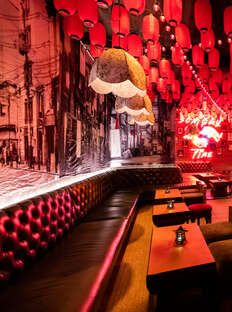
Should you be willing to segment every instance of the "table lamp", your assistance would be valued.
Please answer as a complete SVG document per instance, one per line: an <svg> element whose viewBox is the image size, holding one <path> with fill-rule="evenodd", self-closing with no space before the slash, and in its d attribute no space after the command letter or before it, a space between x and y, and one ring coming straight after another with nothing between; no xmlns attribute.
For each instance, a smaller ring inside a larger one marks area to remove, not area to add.
<svg viewBox="0 0 232 312"><path fill-rule="evenodd" d="M184 227L180 226L179 227L176 231L175 229L176 234L176 238L175 241L177 245L183 245L185 243L186 239L185 232L188 231L182 228Z"/></svg>
<svg viewBox="0 0 232 312"><path fill-rule="evenodd" d="M167 208L169 209L173 209L174 207L174 200L169 200L167 203Z"/></svg>

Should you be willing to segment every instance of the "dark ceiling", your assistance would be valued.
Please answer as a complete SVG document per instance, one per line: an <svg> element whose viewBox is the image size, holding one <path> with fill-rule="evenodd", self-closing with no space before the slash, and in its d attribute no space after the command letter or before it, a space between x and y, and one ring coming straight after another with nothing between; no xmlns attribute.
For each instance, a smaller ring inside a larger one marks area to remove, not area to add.
<svg viewBox="0 0 232 312"><path fill-rule="evenodd" d="M222 69L229 70L229 45L226 36L224 32L223 19L223 14L224 10L227 6L232 5L232 0L210 0L212 8L213 20L212 28L213 28L215 35L215 39L216 47L219 48L221 56L221 62L220 66ZM200 42L200 33L195 25L194 18L194 6L195 0L183 0L183 9L182 22L188 25L191 35L192 45L196 44ZM134 33L141 34L141 26L142 16L153 11L154 0L146 0L146 9L143 14L137 17L130 15L131 23L131 32ZM111 35L110 16L110 8L108 9L100 9L100 20L103 22L107 29L108 39L108 46L110 46ZM161 35L160 40L161 42L167 49L165 53L168 58L170 55L170 47L174 42L170 38L170 34L165 31L164 26L165 24L160 25L160 31ZM221 39L223 43L221 46L218 46L217 41L219 39ZM163 6L163 0L159 0L159 4L162 9ZM158 17L160 16L160 12L154 14ZM170 32L174 32L173 28Z"/></svg>
<svg viewBox="0 0 232 312"><path fill-rule="evenodd" d="M230 58L229 51L229 46L226 35L224 32L223 15L224 9L228 6L232 5L232 0L210 0L212 8L213 20L212 27L214 31L215 35L215 46L219 49L221 57L220 60L220 65L221 69L228 71L229 69ZM195 0L183 0L183 10L182 21L188 25L191 35L192 45L196 44L200 42L200 33L195 25L194 18L194 6ZM139 16L130 16L131 33L136 33L141 35L141 23L143 15L153 12L157 18L160 16L160 12L156 13L153 11L154 0L146 0L146 8L143 14ZM170 33L166 32L164 27L166 23L160 23L160 40L161 44L165 46L166 50L163 56L169 58L171 54L170 49L171 45L172 45L176 42L170 39ZM110 18L111 8L106 9L99 9L100 20L105 26L107 30L107 46L111 48L111 31ZM50 15L54 15L55 11L53 5L52 0L45 0L48 12ZM89 43L89 38L87 28L83 39L84 43ZM218 39L222 39L222 44L220 47L217 43ZM163 0L159 0L159 4L162 10L163 4ZM123 0L115 0L114 3L120 2L123 3ZM171 32L174 33L174 29L172 27ZM189 57L191 58L191 53L189 53ZM207 59L207 53L206 55L206 61Z"/></svg>

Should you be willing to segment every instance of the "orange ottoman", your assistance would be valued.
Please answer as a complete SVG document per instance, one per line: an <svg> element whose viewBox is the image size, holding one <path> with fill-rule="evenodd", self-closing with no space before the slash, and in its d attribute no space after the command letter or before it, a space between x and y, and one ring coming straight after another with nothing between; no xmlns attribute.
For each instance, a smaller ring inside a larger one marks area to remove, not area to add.
<svg viewBox="0 0 232 312"><path fill-rule="evenodd" d="M200 222L200 218L205 218L206 222L207 223L211 223L211 216L212 206L208 204L204 203L196 203L198 204L193 204L188 206L189 210L190 210L191 214L190 218L192 222L196 222L195 221L197 218L197 223L199 226Z"/></svg>

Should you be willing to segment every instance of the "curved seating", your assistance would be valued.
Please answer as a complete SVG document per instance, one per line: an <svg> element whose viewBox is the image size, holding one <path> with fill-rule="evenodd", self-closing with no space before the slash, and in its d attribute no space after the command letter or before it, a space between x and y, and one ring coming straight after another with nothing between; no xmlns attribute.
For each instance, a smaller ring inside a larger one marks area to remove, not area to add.
<svg viewBox="0 0 232 312"><path fill-rule="evenodd" d="M156 185L168 183L180 183L182 179L180 171L175 168L165 168L164 172L155 168L145 168L143 169L128 169L112 170L50 193L44 194L1 211L0 216L0 286L4 286L8 283L8 287L0 296L0 302L1 310L15 311L15 301L10 298L17 298L17 311L71 311L82 306L84 311L97 308L118 257L123 248L125 240L135 217L137 207L143 202L136 197L144 190L153 190ZM21 278L13 279L14 283L8 281L17 275Z"/></svg>

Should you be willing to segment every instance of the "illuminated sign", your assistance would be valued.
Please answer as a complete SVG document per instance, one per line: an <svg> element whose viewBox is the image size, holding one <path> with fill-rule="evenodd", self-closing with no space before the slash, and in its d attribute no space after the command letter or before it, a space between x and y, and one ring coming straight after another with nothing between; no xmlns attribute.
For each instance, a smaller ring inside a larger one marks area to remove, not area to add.
<svg viewBox="0 0 232 312"><path fill-rule="evenodd" d="M197 114L193 113L188 113L184 115L183 112L180 112L180 118L178 122L180 124L185 124L184 132L187 133L182 137L185 139L191 141L196 148L192 148L191 151L193 152L192 159L212 158L213 152L208 150L209 145L210 141L217 143L222 139L223 133L221 133L215 128L219 128L224 119L220 114L219 118L216 114L204 114L201 110Z"/></svg>
<svg viewBox="0 0 232 312"><path fill-rule="evenodd" d="M215 127L216 128L220 126L223 120L222 116L220 115L218 120L217 117L210 115L210 114L206 116L201 112L199 112L198 116L195 116L195 114L187 113L189 114L185 117L181 111L180 114L180 118L179 123L192 124L193 124L201 128L207 125L210 125Z"/></svg>
<svg viewBox="0 0 232 312"><path fill-rule="evenodd" d="M191 149L192 152L193 150L193 154L192 159L197 159L208 158L212 158L213 154L212 150L211 152L209 152L205 151L202 147L202 149L198 148L194 149Z"/></svg>

